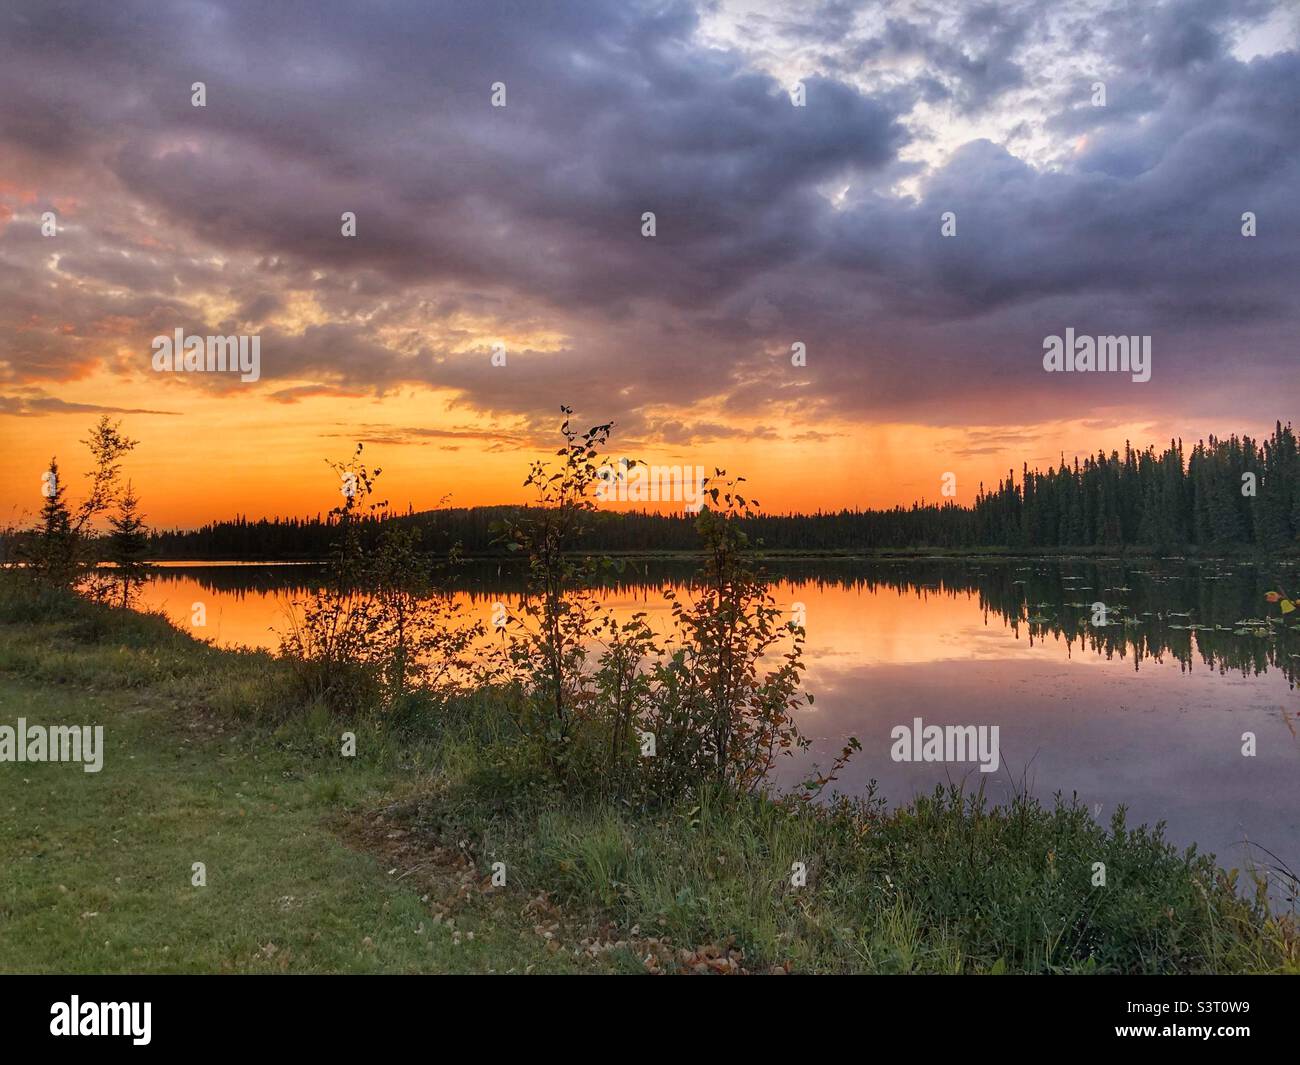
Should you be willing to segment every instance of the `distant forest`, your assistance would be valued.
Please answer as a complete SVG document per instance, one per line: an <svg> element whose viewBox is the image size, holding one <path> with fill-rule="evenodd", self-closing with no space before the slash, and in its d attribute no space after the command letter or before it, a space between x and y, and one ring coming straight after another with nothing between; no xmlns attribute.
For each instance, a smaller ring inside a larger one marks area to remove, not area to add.
<svg viewBox="0 0 1300 1065"><path fill-rule="evenodd" d="M1300 453L1293 428L1278 422L1270 438L1258 443L1245 435L1199 442L1187 453L1180 439L1158 452L1154 448L1097 454L1042 471L1024 469L1018 480L1013 470L991 490L981 485L973 505L916 503L909 507L761 516L746 523L748 532L774 551L871 551L881 549L1054 549L1143 547L1159 552L1253 546L1276 550L1295 545L1300 535ZM150 537L151 556L168 559L309 559L325 556L336 531L327 516L307 519L233 519L189 531L154 531ZM604 511L596 513L582 548L614 552L691 551L697 547L694 516ZM504 553L496 543L492 525L521 507L493 506L408 513L388 520L421 526L426 548L443 550L458 542L470 556Z"/></svg>

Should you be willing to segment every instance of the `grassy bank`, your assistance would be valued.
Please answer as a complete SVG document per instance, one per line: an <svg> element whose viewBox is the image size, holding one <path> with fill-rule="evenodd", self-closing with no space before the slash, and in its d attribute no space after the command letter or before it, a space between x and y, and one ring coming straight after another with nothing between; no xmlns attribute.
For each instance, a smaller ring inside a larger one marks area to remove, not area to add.
<svg viewBox="0 0 1300 1065"><path fill-rule="evenodd" d="M670 806L633 806L557 788L529 744L519 739L502 697L486 691L441 707L415 701L385 719L340 719L296 701L284 664L266 655L223 651L196 642L164 621L55 594L37 599L8 582L0 590L0 723L103 724L106 747L103 772L91 775L70 764L0 763L0 971L245 971L564 971L1167 972L1300 971L1300 945L1294 925L1241 898L1209 858L1176 852L1151 831L1095 824L1081 808L1044 809L1030 801L992 810L970 796L939 794L892 814L871 803L810 807L705 790ZM342 732L356 732L356 757L340 756ZM206 865L207 887L191 885L195 861ZM1096 861L1106 865L1106 887L1092 886ZM806 884L791 883L796 862L806 869ZM493 863L507 882L492 886Z"/></svg>
<svg viewBox="0 0 1300 1065"><path fill-rule="evenodd" d="M106 750L102 772L89 774L70 764L0 763L0 972L406 972L571 971L580 965L569 955L550 951L514 898L479 893L473 867L458 852L419 848L428 867L406 876L413 861L390 873L402 852L401 825L387 826L375 809L425 785L431 770L429 757L417 748L399 750L372 733L353 759L325 757L340 730L320 720L273 724L284 707L280 665L264 654L218 652L173 629L166 621L56 596L35 605L6 596L0 627L0 722L103 724ZM192 887L194 862L205 863L207 887Z"/></svg>

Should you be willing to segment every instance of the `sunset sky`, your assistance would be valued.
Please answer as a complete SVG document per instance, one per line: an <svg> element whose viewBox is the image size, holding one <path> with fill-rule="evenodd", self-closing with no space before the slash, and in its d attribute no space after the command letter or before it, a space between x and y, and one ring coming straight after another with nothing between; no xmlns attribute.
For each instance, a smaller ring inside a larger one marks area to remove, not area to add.
<svg viewBox="0 0 1300 1065"><path fill-rule="evenodd" d="M584 423L615 421L614 453L745 473L766 510L876 506L938 498L943 473L956 473L960 503L1007 471L1102 449L1267 429L1300 413L1300 4L1246 0L1173 2L600 2L49 2L4 4L0 32L0 524L31 521L51 454L74 482L87 466L80 437L105 412L141 443L125 464L153 526L190 526L236 514L317 514L339 501L326 463L363 441L393 503L417 508L522 501L528 461L554 445L562 402ZM1043 339L1066 332L1151 336L1152 379L1044 372ZM260 335L261 377L154 371L151 338L180 329L188 335ZM356 213L356 237L341 234L343 212ZM943 212L956 214L956 236L941 235ZM794 343L806 344L807 366L790 364ZM1242 236L1243 213L1256 215L1257 236ZM192 106L193 83L204 82L207 106ZM656 214L656 236L641 235L645 211ZM493 83L505 83L506 107L493 107Z"/></svg>

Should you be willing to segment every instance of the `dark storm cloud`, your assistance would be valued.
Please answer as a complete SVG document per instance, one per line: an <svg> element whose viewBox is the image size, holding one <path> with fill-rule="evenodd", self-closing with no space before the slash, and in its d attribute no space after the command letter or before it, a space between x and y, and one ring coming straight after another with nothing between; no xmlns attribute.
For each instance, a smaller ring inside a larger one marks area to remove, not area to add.
<svg viewBox="0 0 1300 1065"><path fill-rule="evenodd" d="M706 45L690 3L346 4L18 4L0 16L0 144L17 177L0 240L0 370L6 380L68 380L97 358L93 341L115 331L144 364L155 333L261 331L264 378L281 402L415 382L455 389L470 410L547 420L560 400L650 436L698 439L723 432L711 419L689 426L670 411L704 403L731 417L756 419L796 407L813 416L909 417L940 423L1060 414L1062 404L1248 403L1277 386L1293 358L1300 242L1293 201L1300 179L1300 55L1287 51L1241 63L1230 51L1234 33L1269 14L1269 4L1195 2L1155 5L956 4L938 18L904 4L824 4L738 26L738 40L771 33L819 56L802 109L743 50ZM918 123L917 104L941 102L970 119L1024 98L1025 135L1085 137L1043 166L983 138L949 148L907 196L892 187L923 165L900 158L943 130ZM1070 325L1082 332L1154 334L1157 369L1150 385L1049 378L1040 371L1041 339ZM1111 57L1106 109L1087 106L1088 80L1049 76L1044 57L1093 45ZM508 368L491 367L481 336L492 329L556 339L510 352ZM40 196L72 198L58 242L38 237ZM875 90L859 76L897 62L913 65ZM1229 353L1240 361L1223 381L1204 372ZM339 237L341 212L357 212L358 238ZM1261 236L1241 238L1240 215L1257 212ZM792 341L808 344L808 368L789 367ZM507 83L508 108L488 106L493 81ZM658 237L639 236L641 212L657 213ZM208 107L190 107L191 82L207 83ZM940 237L942 211L957 213L958 237Z"/></svg>
<svg viewBox="0 0 1300 1065"><path fill-rule="evenodd" d="M881 33L863 39L846 50L833 50L828 57L831 67L848 76L861 68L878 62L913 59L923 62L926 72L922 91L929 100L952 99L964 113L977 111L998 96L1025 83L1025 71L1015 52L1045 8L1041 5L1017 6L982 4L965 9L953 38L947 40L925 21L886 16ZM836 44L838 39L828 38L826 44Z"/></svg>

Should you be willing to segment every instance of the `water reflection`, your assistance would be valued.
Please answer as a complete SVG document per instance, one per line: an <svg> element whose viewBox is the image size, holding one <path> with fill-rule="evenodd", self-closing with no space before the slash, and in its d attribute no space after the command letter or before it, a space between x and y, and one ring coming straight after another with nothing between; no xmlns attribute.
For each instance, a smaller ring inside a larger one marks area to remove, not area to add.
<svg viewBox="0 0 1300 1065"><path fill-rule="evenodd" d="M1295 564L1261 567L1228 564L939 560L768 564L778 602L790 609L802 602L807 616L807 686L817 699L801 723L817 760L827 764L848 735L857 735L865 748L838 782L843 790L860 793L872 777L893 802L951 780L985 786L999 800L1021 785L1042 796L1075 792L1107 820L1120 802L1129 805L1133 821L1168 820L1171 839L1216 852L1225 865L1245 865L1250 855L1244 841L1258 842L1300 870L1300 815L1294 801L1300 758L1297 728L1300 625L1285 626L1262 597L1268 590L1300 591ZM306 566L174 567L154 573L143 601L188 628L195 601L206 606L207 628L193 631L223 644L274 647L289 603L315 586L321 572ZM919 716L928 724L998 724L1003 766L986 777L971 765L892 762L890 730ZM602 595L615 611L645 610L666 629L662 586L686 587L693 568L689 563L631 563L605 580ZM493 603L522 593L522 571L506 562L467 565L457 593L487 620ZM786 764L780 779L793 783L808 766ZM1256 736L1256 755L1242 756L1245 733ZM1105 606L1106 625L1093 624L1097 602Z"/></svg>
<svg viewBox="0 0 1300 1065"><path fill-rule="evenodd" d="M862 663L934 661L1021 653L996 634L998 623L1026 651L1042 644L1058 644L1068 658L1079 652L1131 661L1137 671L1145 661L1173 659L1187 669L1198 663L1251 676L1276 668L1294 685L1300 672L1300 621L1287 626L1262 597L1267 590L1299 584L1293 563L1270 567L1174 564L972 562L937 559L916 561L769 563L779 603L803 602L809 613L809 641L844 629L849 617L858 619L871 639L848 646L823 646L825 654L860 653ZM215 564L158 567L144 594L145 608L164 610L180 624L189 625L187 599L206 602L208 616L226 620L225 632L204 633L223 645L276 646L272 629L282 624L285 606L319 586L321 570L317 565ZM689 562L628 562L603 580L604 600L614 605L656 606L662 587L686 588L694 570ZM505 563L467 563L458 576L457 595L474 606L517 598L523 591L522 567ZM978 608L981 624L971 627L973 607Z"/></svg>

